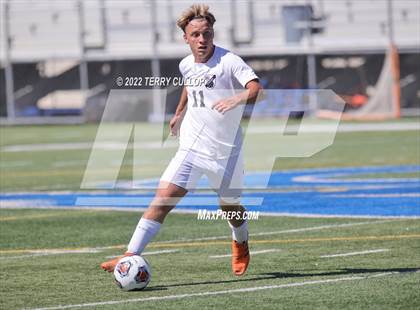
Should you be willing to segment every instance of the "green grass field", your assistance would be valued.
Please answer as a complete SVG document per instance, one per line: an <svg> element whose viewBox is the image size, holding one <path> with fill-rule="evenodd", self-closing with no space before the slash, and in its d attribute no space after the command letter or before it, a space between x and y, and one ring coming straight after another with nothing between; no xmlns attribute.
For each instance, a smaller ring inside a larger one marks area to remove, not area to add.
<svg viewBox="0 0 420 310"><path fill-rule="evenodd" d="M337 133L333 145L309 158L277 158L274 164L274 170L285 169L328 167L369 166L411 164L418 164L420 156L420 134L416 131L393 131L389 132L353 132ZM1 173L0 182L2 191L22 191L79 190L90 154L90 148L76 149L64 149L44 150L41 146L39 151L5 152L0 152L1 159L0 164ZM0 148L8 147L16 145L50 144L93 143L96 135L97 125L84 125L82 126L38 126L4 127L0 129ZM272 144L272 135L251 135L250 140L255 146L250 156L246 158L246 169L250 171L263 169L270 170L267 166L266 150L268 145ZM147 159L151 158L150 162L146 162L139 167L147 177L158 177L165 167L167 162L163 161L153 161L157 155L166 157L152 150L145 155ZM119 173L119 179L132 179L132 151L128 150ZM150 132L150 139L160 138L158 129L154 126L148 125L139 125L142 131ZM262 125L273 124L269 122L262 121Z"/></svg>
<svg viewBox="0 0 420 310"><path fill-rule="evenodd" d="M113 282L113 276L99 269L99 264L110 256L122 253L142 213L102 210L16 209L0 208L0 309L66 308L109 309L369 309L420 309L420 219L335 218L263 217L250 222L252 260L247 275L235 277L230 270L230 257L213 258L213 256L230 254L230 229L225 221L198 221L196 215L173 213L169 215L159 234L143 253L152 266L152 281L146 290L138 292L121 292ZM3 148L17 145L90 142L94 140L97 127L92 125L80 126L42 126L2 127L0 137L1 192L78 190L90 153L90 149L29 151L9 152ZM418 131L378 132L338 133L332 146L312 157L299 159L282 158L275 161L275 169L396 165L407 164L418 165L420 156L420 140ZM132 174L131 153L127 152L119 178L128 180ZM257 148L254 159L246 166L251 170L261 169L265 150ZM155 176L161 167L157 166L150 169L150 176ZM348 254L345 256L325 257L336 254ZM257 142L262 140L260 136L255 136ZM210 237L220 237L210 240L202 240ZM391 177L408 177L395 174Z"/></svg>
<svg viewBox="0 0 420 310"><path fill-rule="evenodd" d="M172 300L141 301L104 306L94 305L94 309L136 309L140 307L149 309L190 309L220 307L234 308L240 305L242 309L311 308L346 308L417 309L420 303L419 293L420 277L418 270L420 258L420 229L418 220L377 220L292 218L284 217L263 217L249 224L251 233L279 232L268 236L252 237L251 250L279 250L275 252L254 255L248 273L240 279L231 274L229 258L210 258L210 256L228 254L230 250L227 225L224 221L198 222L195 215L171 214L158 237L146 251L177 250L171 253L146 256L152 265L153 279L146 291L138 292L122 292L114 285L111 275L99 269L98 264L108 256L120 254L140 214L135 212L106 212L47 210L2 210L1 267L2 299L2 309L15 309L116 301L124 302L130 299L234 290L238 289L320 281L319 284L208 296L195 296ZM87 251L97 249L97 253L66 253L44 256L34 256L34 250L45 249L83 249ZM319 256L340 253L348 253L373 249L387 249L383 252L345 257L323 258ZM158 241L188 239L225 235L225 239L211 241L176 241L169 243L158 243ZM329 228L289 233L280 233L292 229L324 226L333 225ZM323 283L322 280L338 279L349 278L341 282ZM333 227L343 223L365 223L346 227ZM112 246L116 248L99 249Z"/></svg>

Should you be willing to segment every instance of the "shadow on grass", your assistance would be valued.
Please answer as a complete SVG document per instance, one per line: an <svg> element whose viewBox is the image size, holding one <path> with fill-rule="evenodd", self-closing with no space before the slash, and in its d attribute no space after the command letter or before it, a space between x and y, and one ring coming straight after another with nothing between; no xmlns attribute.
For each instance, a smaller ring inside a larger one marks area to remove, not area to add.
<svg viewBox="0 0 420 310"><path fill-rule="evenodd" d="M401 273L407 273L420 271L420 268L398 268L376 269L348 268L344 268L339 270L330 272L326 272L312 273L308 272L304 273L283 273L279 272L267 273L260 274L268 277L266 278L295 278L306 277L327 276L350 275L364 274L377 273L394 272Z"/></svg>
<svg viewBox="0 0 420 310"><path fill-rule="evenodd" d="M134 292L137 291L151 292L156 291L160 291L167 290L168 288L164 286L154 286L150 287L147 287L141 290L134 290Z"/></svg>
<svg viewBox="0 0 420 310"><path fill-rule="evenodd" d="M346 268L335 271L327 272L300 272L290 273L278 272L262 273L257 277L247 277L230 280L210 281L194 282L182 283L167 285L156 286L149 288L158 290L161 289L167 289L172 287L191 286L201 285L218 284L234 283L247 282L252 282L264 280L276 279L299 278L317 277L324 276L354 275L366 274L366 275L378 273L392 272L403 273L419 272L420 268L397 268L379 269Z"/></svg>

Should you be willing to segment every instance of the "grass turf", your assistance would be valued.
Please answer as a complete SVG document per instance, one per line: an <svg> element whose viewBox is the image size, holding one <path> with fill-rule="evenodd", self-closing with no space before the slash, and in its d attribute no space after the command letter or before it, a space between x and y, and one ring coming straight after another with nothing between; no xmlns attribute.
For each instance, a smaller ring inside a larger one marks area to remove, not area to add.
<svg viewBox="0 0 420 310"><path fill-rule="evenodd" d="M97 126L91 125L81 126L46 126L24 127L3 127L0 131L0 158L0 185L2 191L79 190L90 155L90 148L51 150L32 151L10 152L3 148L15 145L21 145L65 143L94 143ZM411 164L419 164L420 152L420 137L417 131L378 132L354 132L338 133L332 145L324 150L308 158L278 158L274 163L274 169L287 169L325 167L367 166ZM270 160L267 156L267 147L272 144L276 136L269 134L249 134L251 145L255 145L246 157L246 171L261 170L270 170L272 166ZM171 156L168 152L177 150L175 148L160 150L145 150L142 154L143 162L136 166L136 171L141 171L143 177L157 177L161 175ZM132 179L133 173L133 151L127 149L121 168L117 167L120 179ZM159 130L156 126L139 125L140 130L148 133L148 138L155 139L159 136Z"/></svg>
<svg viewBox="0 0 420 310"><path fill-rule="evenodd" d="M230 308L253 309L367 309L418 309L420 305L418 289L420 285L420 219L389 220L322 218L264 217L250 223L250 233L269 232L347 223L379 222L352 226L254 236L250 245L252 251L271 249L280 251L253 256L249 271L245 276L239 278L231 275L229 257L214 259L208 256L229 254L229 229L225 221L198 221L194 215L170 214L161 231L146 251L154 251L170 249L178 252L147 256L152 265L153 279L146 291L123 293L113 284L112 276L101 271L98 266L108 256L122 253L141 214L132 212L66 210L0 209L0 309L32 308L94 302L125 301L132 299L209 292L354 277L364 277L347 281L268 289L256 291L168 300L151 301L91 306L95 309L191 309ZM13 145L94 142L97 127L92 125L78 126L39 126L5 127L0 129L0 183L2 191L78 190L90 153L90 149L17 152L6 152L3 148ZM413 164L419 164L420 152L419 134L415 131L385 132L368 132L338 133L332 146L309 158L278 158L275 163L275 169ZM264 144L270 143L270 136L257 135L253 138L257 146L253 151L253 159L247 161L247 170L262 169L265 158ZM43 249L71 249L109 247L94 253L69 253L40 256L32 251ZM132 153L127 151L119 177L124 180L132 177ZM322 259L321 255L356 252L386 248L386 252ZM179 239L203 238L210 236L227 236L212 242L199 241L185 242ZM164 163L147 168L147 175L157 176ZM157 242L166 240L180 240L169 244ZM385 273L383 277L363 278Z"/></svg>
<svg viewBox="0 0 420 310"><path fill-rule="evenodd" d="M152 309L186 309L209 308L215 306L233 307L240 303L242 309L304 308L365 308L369 307L414 309L420 305L420 301L417 290L420 283L420 272L413 272L420 267L420 220L363 220L359 219L264 217L250 223L250 233L269 232L347 223L365 223L346 227L336 227L252 237L251 251L275 249L280 251L253 256L249 272L243 277L237 278L230 272L230 258L210 258L211 255L229 254L229 229L225 221L197 221L195 215L171 214L154 242L149 245L147 252L170 249L178 252L146 256L152 265L153 279L146 291L123 293L113 283L111 275L101 271L98 264L109 256L121 253L140 214L136 212L55 210L1 210L1 291L2 309L30 308L149 297L209 292L357 276L369 276L382 273L397 272L383 277L328 283L322 283L305 286L268 289L254 292L186 298L181 300L165 300L127 303L93 307L108 309L136 309L140 306ZM30 256L35 249L66 249L97 248L115 245L113 249L98 249L98 253L71 253L42 256ZM332 258L320 258L321 255L353 252L386 248L387 252ZM226 238L209 242L180 240L209 236L226 236ZM178 240L170 243L158 243L166 240Z"/></svg>

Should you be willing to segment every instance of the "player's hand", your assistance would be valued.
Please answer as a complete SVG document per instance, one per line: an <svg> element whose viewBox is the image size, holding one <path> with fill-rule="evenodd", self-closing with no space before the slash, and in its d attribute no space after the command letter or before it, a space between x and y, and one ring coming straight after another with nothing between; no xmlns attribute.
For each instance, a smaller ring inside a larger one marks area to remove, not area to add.
<svg viewBox="0 0 420 310"><path fill-rule="evenodd" d="M170 127L170 132L171 136L178 136L178 133L182 119L181 115L175 115L170 121L169 125Z"/></svg>
<svg viewBox="0 0 420 310"><path fill-rule="evenodd" d="M228 111L233 109L240 104L241 100L235 96L232 97L220 100L211 107L222 114L224 114Z"/></svg>

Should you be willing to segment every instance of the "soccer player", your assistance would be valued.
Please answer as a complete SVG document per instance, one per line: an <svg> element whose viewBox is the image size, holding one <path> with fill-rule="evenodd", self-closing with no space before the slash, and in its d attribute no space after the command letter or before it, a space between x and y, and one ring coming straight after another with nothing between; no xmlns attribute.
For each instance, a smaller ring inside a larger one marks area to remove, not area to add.
<svg viewBox="0 0 420 310"><path fill-rule="evenodd" d="M140 255L146 246L158 232L166 216L186 193L194 188L203 174L207 176L212 187L218 193L221 210L228 212L236 211L240 216L229 220L229 225L232 231L232 270L235 275L244 275L250 260L248 245L248 231L247 222L243 217L245 209L240 203L241 191L243 181L242 134L240 123L245 104L255 102L261 88L258 78L251 68L239 57L227 50L213 44L215 17L209 11L208 5L193 5L178 19L177 24L184 32L184 39L191 49L192 54L186 57L180 62L179 69L187 83L184 87L174 116L170 122L171 134L177 136L179 131L180 144L179 149L162 176L154 198L140 220L129 243L125 256L136 254ZM102 269L112 272L120 257L100 264Z"/></svg>

